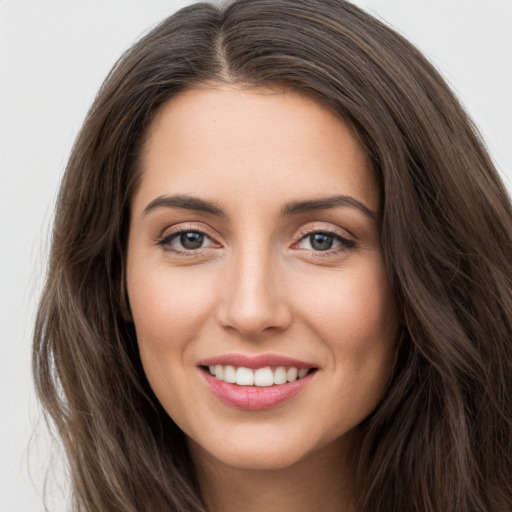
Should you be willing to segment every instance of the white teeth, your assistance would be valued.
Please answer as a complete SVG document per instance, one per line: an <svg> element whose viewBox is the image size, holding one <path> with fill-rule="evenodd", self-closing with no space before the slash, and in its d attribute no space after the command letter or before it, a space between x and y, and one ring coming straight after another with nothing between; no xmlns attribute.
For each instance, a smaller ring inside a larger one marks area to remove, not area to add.
<svg viewBox="0 0 512 512"><path fill-rule="evenodd" d="M294 382L297 378L298 372L297 368L293 367L289 367L287 371L286 376L288 382Z"/></svg>
<svg viewBox="0 0 512 512"><path fill-rule="evenodd" d="M224 378L224 367L221 365L215 365L215 375L218 379L223 380Z"/></svg>
<svg viewBox="0 0 512 512"><path fill-rule="evenodd" d="M276 369L273 376L273 383L277 385L283 384L287 382L287 373L286 368L285 368L281 366L281 367L276 368Z"/></svg>
<svg viewBox="0 0 512 512"><path fill-rule="evenodd" d="M224 368L224 380L229 383L235 383L236 381L236 371L234 367L230 365L226 365Z"/></svg>
<svg viewBox="0 0 512 512"><path fill-rule="evenodd" d="M255 379L254 371L248 368L243 367L239 367L236 371L236 384L240 385L251 386L254 384L254 377Z"/></svg>
<svg viewBox="0 0 512 512"><path fill-rule="evenodd" d="M243 386L249 386L268 387L274 385L280 385L295 381L307 375L309 370L303 367L300 370L295 367L288 367L279 366L273 370L271 367L260 368L255 370L244 367L235 367L231 365L216 365L208 367L210 374L223 381Z"/></svg>
<svg viewBox="0 0 512 512"><path fill-rule="evenodd" d="M262 387L268 387L274 385L274 375L270 367L265 367L267 368L263 368L257 369L254 373L254 385Z"/></svg>

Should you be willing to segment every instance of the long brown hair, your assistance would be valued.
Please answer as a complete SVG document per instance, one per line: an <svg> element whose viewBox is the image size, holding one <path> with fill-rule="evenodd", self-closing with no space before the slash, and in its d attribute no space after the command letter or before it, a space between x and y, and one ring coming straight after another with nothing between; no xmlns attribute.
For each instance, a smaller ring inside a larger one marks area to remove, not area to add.
<svg viewBox="0 0 512 512"><path fill-rule="evenodd" d="M165 20L124 54L107 78L89 112L70 157L58 199L48 275L37 318L34 338L33 367L38 394L65 447L72 479L74 509L82 511L205 511L184 437L153 395L142 369L124 287L124 259L131 198L139 180L138 162L145 130L160 105L180 91L213 81L293 89L316 99L353 126L372 161L382 191L382 247L403 327L391 386L375 411L358 427L363 435L355 465L359 512L512 511L512 207L498 175L471 122L439 74L412 45L376 19L343 0L237 0L222 7L201 3L187 7Z"/></svg>

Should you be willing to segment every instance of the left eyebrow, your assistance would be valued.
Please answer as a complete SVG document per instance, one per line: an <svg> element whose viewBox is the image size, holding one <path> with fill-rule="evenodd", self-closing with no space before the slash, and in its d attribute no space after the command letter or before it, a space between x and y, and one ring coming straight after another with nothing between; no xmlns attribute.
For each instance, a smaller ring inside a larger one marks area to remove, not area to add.
<svg viewBox="0 0 512 512"><path fill-rule="evenodd" d="M215 203L201 199L186 195L177 195L175 196L160 196L151 201L145 208L143 213L145 215L157 208L175 208L189 210L206 213L220 217L225 217L224 211L219 207Z"/></svg>
<svg viewBox="0 0 512 512"><path fill-rule="evenodd" d="M372 219L376 219L377 214L362 203L351 196L337 195L323 198L299 201L294 201L287 204L281 209L281 216L289 216L316 210L325 210L340 207L351 207L359 210Z"/></svg>

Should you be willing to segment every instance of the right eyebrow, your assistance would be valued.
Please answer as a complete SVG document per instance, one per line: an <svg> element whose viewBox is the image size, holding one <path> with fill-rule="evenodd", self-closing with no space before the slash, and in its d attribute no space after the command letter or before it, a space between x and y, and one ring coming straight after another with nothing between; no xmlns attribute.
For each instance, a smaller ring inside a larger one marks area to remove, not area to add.
<svg viewBox="0 0 512 512"><path fill-rule="evenodd" d="M155 209L163 207L168 208L177 208L194 211L206 213L220 217L226 217L225 213L219 206L212 202L185 195L177 195L173 196L160 196L151 201L144 210L144 215L146 215Z"/></svg>
<svg viewBox="0 0 512 512"><path fill-rule="evenodd" d="M315 199L310 199L298 201L294 201L286 204L281 211L281 216L286 216L295 215L304 212L319 210L326 210L341 207L347 207L356 208L370 218L375 220L378 214L370 209L361 202L351 196L341 195L336 195L327 197Z"/></svg>

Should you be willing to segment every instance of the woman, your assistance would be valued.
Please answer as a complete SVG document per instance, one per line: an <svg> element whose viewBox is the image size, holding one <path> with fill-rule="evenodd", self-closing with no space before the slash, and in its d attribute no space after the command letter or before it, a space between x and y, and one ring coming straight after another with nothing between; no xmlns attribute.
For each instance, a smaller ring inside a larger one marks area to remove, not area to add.
<svg viewBox="0 0 512 512"><path fill-rule="evenodd" d="M512 329L512 207L501 182L462 108L432 66L404 39L351 4L338 0L238 0L222 8L198 3L165 20L124 55L108 77L90 111L70 159L58 201L49 274L35 329L34 370L39 394L64 443L72 475L74 504L76 510L189 510L500 511L512 509L512 409L510 333Z"/></svg>

